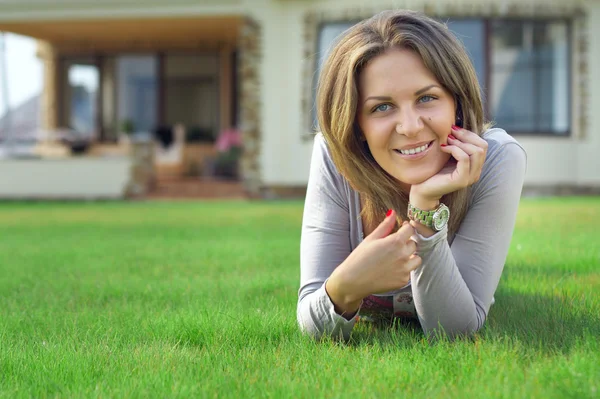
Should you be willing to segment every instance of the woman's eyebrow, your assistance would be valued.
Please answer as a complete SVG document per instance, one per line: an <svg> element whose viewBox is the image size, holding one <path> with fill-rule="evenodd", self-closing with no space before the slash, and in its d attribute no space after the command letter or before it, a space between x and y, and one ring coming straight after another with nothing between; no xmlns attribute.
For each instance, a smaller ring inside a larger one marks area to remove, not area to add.
<svg viewBox="0 0 600 399"><path fill-rule="evenodd" d="M391 101L392 99L391 97L385 96L371 96L367 98L366 98L363 103L365 103L370 100L385 101Z"/></svg>
<svg viewBox="0 0 600 399"><path fill-rule="evenodd" d="M417 96L431 89L431 88L438 87L439 89L439 86L434 84L432 84L415 92L414 95Z"/></svg>
<svg viewBox="0 0 600 399"><path fill-rule="evenodd" d="M365 99L363 103L365 103L369 101L369 100L386 101L391 101L392 99L391 97L387 96L370 96ZM437 84L433 84L419 90L414 93L415 97L435 87L440 88Z"/></svg>

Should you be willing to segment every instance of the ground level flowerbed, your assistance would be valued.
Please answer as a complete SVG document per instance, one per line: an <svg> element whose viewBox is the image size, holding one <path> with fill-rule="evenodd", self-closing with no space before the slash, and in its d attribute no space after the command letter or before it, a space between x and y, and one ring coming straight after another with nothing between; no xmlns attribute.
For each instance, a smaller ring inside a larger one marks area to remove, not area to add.
<svg viewBox="0 0 600 399"><path fill-rule="evenodd" d="M419 397L583 398L600 396L600 198L523 199L506 267L486 327L471 341L429 343L418 330L403 328L379 330L363 324L356 327L350 343L314 342L298 333L295 312L299 279L299 245L302 202L224 202L168 203L164 202L104 203L0 203L0 397L19 397Z"/></svg>

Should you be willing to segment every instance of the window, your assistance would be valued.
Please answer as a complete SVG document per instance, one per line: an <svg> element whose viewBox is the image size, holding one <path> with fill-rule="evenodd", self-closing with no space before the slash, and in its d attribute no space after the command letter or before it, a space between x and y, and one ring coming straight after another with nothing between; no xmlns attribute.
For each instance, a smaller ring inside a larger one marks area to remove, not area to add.
<svg viewBox="0 0 600 399"><path fill-rule="evenodd" d="M155 55L123 55L116 58L117 85L117 100L118 108L117 116L119 127L128 124L136 133L143 132L150 133L156 128L158 117L157 113L158 91L158 61Z"/></svg>
<svg viewBox="0 0 600 399"><path fill-rule="evenodd" d="M317 129L318 123L316 109L316 97L317 85L320 71L331 50L337 38L347 29L351 27L354 24L350 22L344 22L342 23L335 23L323 24L321 27L318 35L316 68L316 72L314 76L314 81L312 87L312 101L313 107L311 107L311 118L312 124L311 129L313 130Z"/></svg>
<svg viewBox="0 0 600 399"><path fill-rule="evenodd" d="M100 79L99 69L95 59L91 58L71 58L65 60L61 68L61 78L63 82L62 92L63 92L61 108L62 108L61 125L70 127L80 134L87 136L93 136L97 134L99 130L98 121L98 106Z"/></svg>
<svg viewBox="0 0 600 399"><path fill-rule="evenodd" d="M486 117L511 133L568 135L570 130L570 24L564 20L469 19L443 20L464 44L475 68L482 90ZM317 46L317 75L334 41L351 23L321 24ZM312 121L316 124L316 114L313 106ZM316 83L313 87L313 100L315 96Z"/></svg>
<svg viewBox="0 0 600 399"><path fill-rule="evenodd" d="M558 134L567 134L569 129L569 83L568 28L565 22L492 21L491 25L490 40L491 63L490 80L490 110L496 122L509 131L530 132L544 132Z"/></svg>
<svg viewBox="0 0 600 399"><path fill-rule="evenodd" d="M74 64L70 66L68 73L68 79L70 91L70 100L71 98L69 126L80 132L87 133L95 132L97 125L96 119L97 105L97 95L99 83L99 74L97 65Z"/></svg>

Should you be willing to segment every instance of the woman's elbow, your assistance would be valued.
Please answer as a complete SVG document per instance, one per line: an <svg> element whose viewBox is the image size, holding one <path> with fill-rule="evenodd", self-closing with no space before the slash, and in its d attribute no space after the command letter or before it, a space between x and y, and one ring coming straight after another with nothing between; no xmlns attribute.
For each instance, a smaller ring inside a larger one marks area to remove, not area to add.
<svg viewBox="0 0 600 399"><path fill-rule="evenodd" d="M317 341L318 341L322 338L323 332L319 330L313 322L305 320L299 311L297 314L297 323L300 330L302 334L307 336Z"/></svg>

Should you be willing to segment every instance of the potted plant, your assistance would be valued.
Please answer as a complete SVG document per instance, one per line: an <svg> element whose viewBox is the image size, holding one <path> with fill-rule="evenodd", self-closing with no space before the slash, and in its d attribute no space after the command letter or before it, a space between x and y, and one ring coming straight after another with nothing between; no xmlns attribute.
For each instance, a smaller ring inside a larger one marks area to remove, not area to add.
<svg viewBox="0 0 600 399"><path fill-rule="evenodd" d="M236 179L238 178L238 165L242 152L241 133L236 129L229 129L222 132L219 136L216 143L217 153L214 167L216 176L227 178Z"/></svg>
<svg viewBox="0 0 600 399"><path fill-rule="evenodd" d="M129 143L131 140L131 136L134 132L135 131L135 127L133 121L130 119L125 119L120 122L119 142L122 143Z"/></svg>

